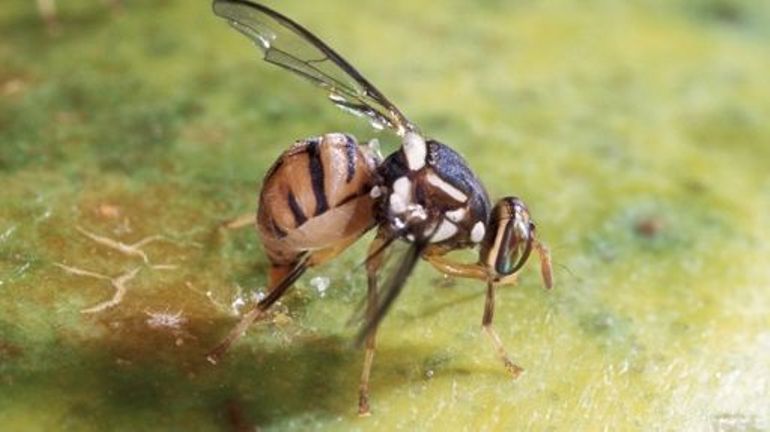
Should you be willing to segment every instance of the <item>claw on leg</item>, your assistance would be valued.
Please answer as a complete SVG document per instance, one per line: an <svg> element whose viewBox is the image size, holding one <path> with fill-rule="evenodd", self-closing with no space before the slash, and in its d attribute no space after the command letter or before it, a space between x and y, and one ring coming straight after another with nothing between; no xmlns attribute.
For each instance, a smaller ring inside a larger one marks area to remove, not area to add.
<svg viewBox="0 0 770 432"><path fill-rule="evenodd" d="M369 403L369 383L370 373L375 351L374 342L374 338L372 337L371 348L368 339L367 342L367 346L364 360L364 364L359 391L358 414L360 416L367 416L371 415Z"/></svg>
<svg viewBox="0 0 770 432"><path fill-rule="evenodd" d="M522 367L516 364L510 359L499 337L499 336L490 323L490 324L483 327L485 331L489 336L498 355L503 362L504 366L513 379L517 379L524 371Z"/></svg>
<svg viewBox="0 0 770 432"><path fill-rule="evenodd" d="M249 326L261 316L264 312L264 310L258 307L256 307L245 315L239 322L217 346L206 355L206 360L213 365L218 364L222 357L229 349L231 345L245 333Z"/></svg>

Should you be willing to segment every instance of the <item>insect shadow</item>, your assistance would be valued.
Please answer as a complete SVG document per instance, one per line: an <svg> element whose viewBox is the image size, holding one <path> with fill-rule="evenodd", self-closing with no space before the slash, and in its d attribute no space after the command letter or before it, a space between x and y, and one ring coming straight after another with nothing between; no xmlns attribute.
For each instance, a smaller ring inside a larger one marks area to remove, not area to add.
<svg viewBox="0 0 770 432"><path fill-rule="evenodd" d="M159 429L195 429L208 422L235 430L233 417L238 417L237 423L263 427L290 418L341 416L354 418L355 389L358 385L357 377L350 373L350 366L360 361L359 352L351 345L349 336L319 337L313 335L293 338L292 342L266 343L240 343L218 367L210 366L201 356L211 345L210 327L218 325L202 314L199 318L188 316L183 344L174 343L179 337L167 332L148 330L144 312L137 312L110 317L96 318L106 330L101 337L84 340L70 335L61 340L33 346L20 342L19 355L6 358L3 364L4 377L14 384L3 389L6 400L23 401L34 395L47 394L52 391L68 394L62 401L67 412L78 413L62 421L75 430L84 421L100 430L114 430L118 425L153 424ZM419 369L420 360L431 357L436 346L401 344L381 347L381 356L387 360L374 381L383 392L425 378ZM221 326L231 324L222 319Z"/></svg>

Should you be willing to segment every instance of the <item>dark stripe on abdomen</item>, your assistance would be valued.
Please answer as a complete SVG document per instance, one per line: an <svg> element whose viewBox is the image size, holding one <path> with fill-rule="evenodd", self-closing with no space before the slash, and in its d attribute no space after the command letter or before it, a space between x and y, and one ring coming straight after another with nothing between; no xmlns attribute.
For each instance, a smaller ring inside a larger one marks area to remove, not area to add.
<svg viewBox="0 0 770 432"><path fill-rule="evenodd" d="M315 197L316 205L315 215L317 216L327 211L329 208L325 192L324 183L324 174L323 165L319 151L318 142L311 142L308 147L308 154L309 168L313 192Z"/></svg>
<svg viewBox="0 0 770 432"><path fill-rule="evenodd" d="M345 151L346 149L347 169L347 176L346 181L347 183L351 182L354 177L356 170L355 171L356 159L356 145L352 137L346 134L345 136L346 140L346 144Z"/></svg>
<svg viewBox="0 0 770 432"><path fill-rule="evenodd" d="M288 192L288 203L291 211L295 220L296 227L298 227L304 223L307 219L307 218L296 199L292 191Z"/></svg>
<svg viewBox="0 0 770 432"><path fill-rule="evenodd" d="M281 238L285 237L287 234L276 222L271 216L270 221L270 225L272 232L277 236L275 237Z"/></svg>

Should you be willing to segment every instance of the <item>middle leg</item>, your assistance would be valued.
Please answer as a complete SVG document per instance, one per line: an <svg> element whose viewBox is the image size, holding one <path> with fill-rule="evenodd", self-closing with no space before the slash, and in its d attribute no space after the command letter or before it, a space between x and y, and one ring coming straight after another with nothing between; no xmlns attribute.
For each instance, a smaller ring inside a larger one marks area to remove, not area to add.
<svg viewBox="0 0 770 432"><path fill-rule="evenodd" d="M377 276L380 268L384 262L383 249L386 245L387 239L379 232L369 248L368 257L366 264L367 276L367 298L366 319L371 321L376 313L378 298ZM369 383L376 345L376 336L377 330L375 327L367 336L365 342L365 350L364 361L359 390L359 395L358 412L359 416L366 416L370 415L369 397Z"/></svg>
<svg viewBox="0 0 770 432"><path fill-rule="evenodd" d="M488 278L487 270L481 265L477 263L471 264L456 262L445 257L440 253L424 253L422 257L427 261L435 268L439 271L449 276L482 280L486 281Z"/></svg>

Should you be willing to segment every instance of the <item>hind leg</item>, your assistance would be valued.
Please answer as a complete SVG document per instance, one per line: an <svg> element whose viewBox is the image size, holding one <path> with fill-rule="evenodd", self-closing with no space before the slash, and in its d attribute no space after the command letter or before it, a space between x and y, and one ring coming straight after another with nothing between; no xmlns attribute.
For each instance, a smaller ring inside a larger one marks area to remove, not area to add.
<svg viewBox="0 0 770 432"><path fill-rule="evenodd" d="M207 354L207 359L210 363L214 364L218 363L221 358L235 341L241 337L252 323L263 315L269 308L274 303L283 296L283 295L305 271L308 267L308 255L303 255L296 263L291 266L273 266L270 273L271 289L267 296L260 301L255 308L248 312L239 322L217 346Z"/></svg>

